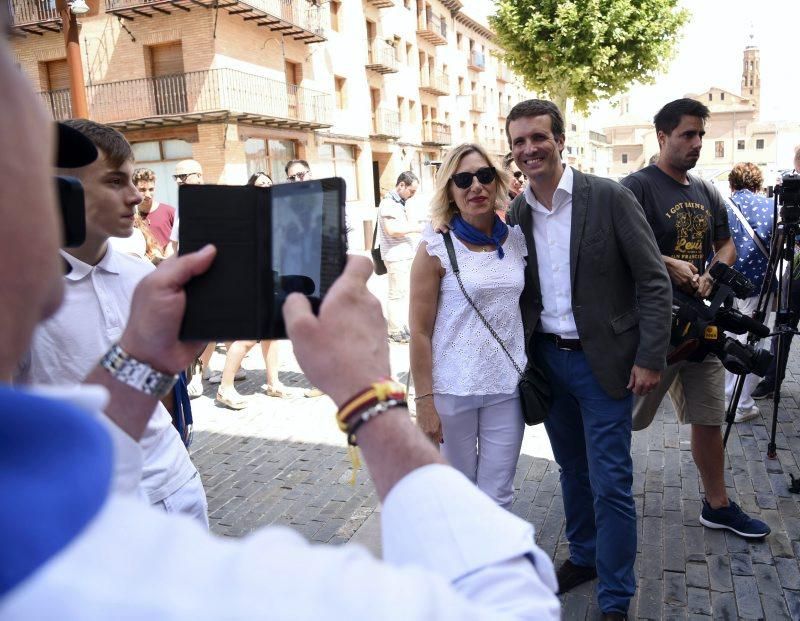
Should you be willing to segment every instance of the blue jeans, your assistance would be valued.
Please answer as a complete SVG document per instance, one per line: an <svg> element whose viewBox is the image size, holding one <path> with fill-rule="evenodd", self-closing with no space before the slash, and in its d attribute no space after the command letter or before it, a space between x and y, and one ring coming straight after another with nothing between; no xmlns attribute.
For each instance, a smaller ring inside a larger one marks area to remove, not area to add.
<svg viewBox="0 0 800 621"><path fill-rule="evenodd" d="M635 590L634 564L637 544L635 503L632 496L631 421L632 396L615 400L605 393L595 378L582 351L563 351L544 339L537 339L537 346L541 349L553 392L553 402L545 425L555 458L561 469L561 482L571 562L584 566L596 566L599 578L597 599L601 611L626 613Z"/></svg>

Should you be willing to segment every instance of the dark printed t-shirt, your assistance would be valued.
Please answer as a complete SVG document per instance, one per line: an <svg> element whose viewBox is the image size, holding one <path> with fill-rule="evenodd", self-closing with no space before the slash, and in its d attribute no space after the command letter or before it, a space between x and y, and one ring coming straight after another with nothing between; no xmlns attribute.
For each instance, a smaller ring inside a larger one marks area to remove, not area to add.
<svg viewBox="0 0 800 621"><path fill-rule="evenodd" d="M148 213L145 219L149 226L152 233L159 245L162 251L169 242L172 229L175 218L175 208L169 204L159 203L157 209Z"/></svg>
<svg viewBox="0 0 800 621"><path fill-rule="evenodd" d="M620 183L631 190L643 208L648 222L652 229L662 255L693 263L700 273L704 272L706 261L714 252L714 242L731 237L727 211L723 198L713 186L696 177L688 175L688 186L678 182L653 164L624 178Z"/></svg>

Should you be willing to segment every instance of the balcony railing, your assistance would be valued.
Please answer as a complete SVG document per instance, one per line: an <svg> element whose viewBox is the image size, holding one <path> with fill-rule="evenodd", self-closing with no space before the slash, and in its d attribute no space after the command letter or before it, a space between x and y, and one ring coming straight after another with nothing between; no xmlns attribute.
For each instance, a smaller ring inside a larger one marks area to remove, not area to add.
<svg viewBox="0 0 800 621"><path fill-rule="evenodd" d="M423 139L421 143L431 145L446 145L451 144L451 131L449 126L445 124L436 121L426 120L423 124Z"/></svg>
<svg viewBox="0 0 800 621"><path fill-rule="evenodd" d="M198 6L210 9L219 7L232 15L240 17L246 22L265 27L281 35L307 43L321 42L326 40L324 35L321 8L304 0L231 0L218 4L213 0L105 0L107 12L132 20L159 15L178 15Z"/></svg>
<svg viewBox="0 0 800 621"><path fill-rule="evenodd" d="M601 143L608 144L609 141L606 135L598 132L593 131L589 131L589 136L590 140Z"/></svg>
<svg viewBox="0 0 800 621"><path fill-rule="evenodd" d="M420 85L420 91L426 92L438 96L448 95L450 91L449 76L443 72L436 70L430 70L421 74Z"/></svg>
<svg viewBox="0 0 800 621"><path fill-rule="evenodd" d="M195 122L224 115L251 123L279 127L315 129L332 126L332 95L232 69L213 69L204 71L97 84L86 87L90 118L98 122L112 124L125 128L155 126ZM39 93L55 118L61 120L71 116L68 90Z"/></svg>
<svg viewBox="0 0 800 621"><path fill-rule="evenodd" d="M498 108L498 114L499 118L505 119L508 115L512 107L509 103L499 103Z"/></svg>
<svg viewBox="0 0 800 621"><path fill-rule="evenodd" d="M384 138L397 138L401 136L400 127L400 119L398 111L380 108L373 111L372 126L373 124L371 135L375 137Z"/></svg>
<svg viewBox="0 0 800 621"><path fill-rule="evenodd" d="M505 65L501 63L498 63L497 73L496 77L498 81L508 83L513 82L514 78L513 72Z"/></svg>
<svg viewBox="0 0 800 621"><path fill-rule="evenodd" d="M368 49L368 56L366 68L382 74L393 73L398 72L398 62L396 58L396 49L384 41L376 40L371 43Z"/></svg>
<svg viewBox="0 0 800 621"><path fill-rule="evenodd" d="M483 53L477 50L472 50L469 55L468 68L475 71L485 71L485 57Z"/></svg>
<svg viewBox="0 0 800 621"><path fill-rule="evenodd" d="M480 113L485 112L485 96L477 94L472 94L471 99L471 111Z"/></svg>
<svg viewBox="0 0 800 621"><path fill-rule="evenodd" d="M447 45L447 24L445 19L434 14L431 9L427 9L425 13L420 15L418 22L417 33L420 37L434 45Z"/></svg>
<svg viewBox="0 0 800 621"><path fill-rule="evenodd" d="M55 6L55 0L5 0L9 9L10 19L10 25L20 31L30 33L41 34L45 31L59 32L61 28L61 18Z"/></svg>

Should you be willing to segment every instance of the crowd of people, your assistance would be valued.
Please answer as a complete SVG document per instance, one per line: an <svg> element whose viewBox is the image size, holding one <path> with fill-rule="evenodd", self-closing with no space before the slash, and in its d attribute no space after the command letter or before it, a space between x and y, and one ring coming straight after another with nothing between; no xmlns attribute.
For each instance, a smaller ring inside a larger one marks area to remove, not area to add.
<svg viewBox="0 0 800 621"><path fill-rule="evenodd" d="M652 163L619 182L584 173L562 162L565 134L563 114L551 101L531 99L512 107L505 126L511 153L497 164L481 144L465 143L448 150L436 174L427 223L416 221L406 207L421 185L413 171L403 171L378 207L378 239L388 276L387 322L366 285L373 268L365 258L352 257L315 317L306 298L292 293L284 307L285 322L299 363L313 385L305 396L330 395L349 442L360 446L382 501L384 563L354 549L316 550L288 530L266 529L243 541L225 544L209 536L206 494L174 421L182 386L188 400L203 393L204 383L217 384L216 402L235 411L248 405L234 384L245 376L240 365L257 341L228 342L222 371L209 367L218 342L201 346L176 340L185 304L184 284L212 265L214 247L178 257L180 210L155 199L155 171L136 166L130 143L114 128L84 119L59 126L56 168L48 161L51 125L0 41L0 85L12 113L0 118L0 213L9 225L0 229L1 377L16 386L0 386L0 493L12 507L23 497L26 516L10 510L0 515L0 541L5 557L0 575L0 618L112 618L122 604L129 618L376 618L497 619L558 619L558 595L597 577L597 603L605 620L625 619L636 588L637 515L633 496L632 433L648 426L668 393L680 423L690 425L691 453L705 490L699 524L753 540L770 535L768 524L747 514L727 495L721 426L736 380L714 356L668 365L673 289L705 299L715 286L708 270L716 261L734 266L757 284L764 280L774 224L771 201L762 195L763 177L754 163L737 164L729 174L730 198L691 172L699 158L709 109L694 99L666 103L654 117L660 152ZM544 424L560 473L569 557L557 570L535 543L531 525L513 515L514 478L527 418L518 383L533 368L546 377ZM84 189L86 239L79 247L59 249L55 199L43 180L56 173L75 177ZM407 412L404 389L390 380L388 341L409 346L416 401L416 426ZM267 396L285 398L275 343L262 340ZM755 400L770 393L748 375L735 416L740 424L760 415ZM172 175L178 185L204 183L202 164L184 159ZM307 160L287 161L281 183L313 179ZM266 188L278 182L260 170L246 184ZM753 313L757 297L734 302L743 313Z"/></svg>

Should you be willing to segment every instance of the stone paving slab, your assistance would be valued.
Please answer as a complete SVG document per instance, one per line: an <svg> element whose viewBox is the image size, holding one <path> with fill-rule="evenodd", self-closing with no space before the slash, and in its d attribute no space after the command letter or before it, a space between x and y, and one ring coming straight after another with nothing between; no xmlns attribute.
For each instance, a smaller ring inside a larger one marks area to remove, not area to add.
<svg viewBox="0 0 800 621"><path fill-rule="evenodd" d="M749 542L727 533L702 528L698 521L702 495L701 484L690 452L689 429L678 425L668 399L651 426L633 437L634 490L638 516L637 593L630 610L631 619L800 619L800 497L788 493L789 474L800 475L800 385L792 371L800 368L796 355L792 355L777 422L777 460L766 458L772 403L759 402L765 415L751 422L733 426L727 447L726 483L730 494L747 511L766 521L774 531L765 541ZM213 404L214 386L207 386L204 396L194 401L196 439L191 453L206 486L212 530L219 535L239 537L265 525L284 525L296 530L312 541L332 544L359 543L380 556L380 528L378 498L364 471L357 473L355 485L350 484L352 473L343 438L333 422L334 405L327 397L303 398L301 389L308 386L291 354L291 344L283 342L280 378L295 391L291 399L268 398L258 387L264 382L263 362L255 349L246 359L247 380L236 385L251 402L246 410L234 412ZM559 564L568 557L558 470L541 426L527 429L515 478L516 495L511 511L534 524L539 545ZM580 586L562 598L564 619L598 619L593 583ZM407 346L391 345L393 374L403 381L408 370ZM211 367L221 368L223 356L217 353Z"/></svg>

